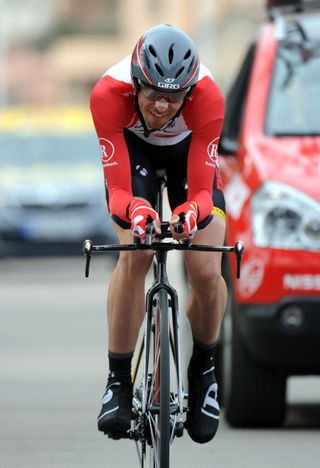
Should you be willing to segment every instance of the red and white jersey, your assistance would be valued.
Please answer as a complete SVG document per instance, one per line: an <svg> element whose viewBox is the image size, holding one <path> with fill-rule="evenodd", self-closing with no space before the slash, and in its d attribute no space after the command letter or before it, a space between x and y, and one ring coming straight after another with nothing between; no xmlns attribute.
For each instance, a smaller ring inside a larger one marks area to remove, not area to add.
<svg viewBox="0 0 320 468"><path fill-rule="evenodd" d="M109 208L111 213L128 222L127 208L133 197L131 187L131 172L129 156L123 132L125 128L133 132L140 138L152 145L162 146L173 145L183 140L191 133L191 143L189 148L187 177L188 189L188 199L197 202L199 209L199 222L209 216L212 210L212 189L217 163L217 148L223 122L224 106L223 97L209 70L201 63L199 79L194 91L190 97L186 98L186 102L180 115L168 126L158 130L145 137L143 126L139 119L134 103L135 92L130 73L131 55L109 68L93 89L90 106L101 149L102 163L109 193Z"/></svg>

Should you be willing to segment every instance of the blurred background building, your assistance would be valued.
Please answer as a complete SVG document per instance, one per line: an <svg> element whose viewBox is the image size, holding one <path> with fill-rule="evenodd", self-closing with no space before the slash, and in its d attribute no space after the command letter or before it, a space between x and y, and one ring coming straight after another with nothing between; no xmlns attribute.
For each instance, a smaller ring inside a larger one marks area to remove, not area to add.
<svg viewBox="0 0 320 468"><path fill-rule="evenodd" d="M211 0L164 0L160 2L152 0L86 0L0 0L0 99L1 107L14 104L35 102L46 104L60 102L86 105L92 86L107 68L132 51L134 44L146 29L162 22L170 23L182 28L191 35L199 47L201 59L209 66L222 89L226 91L258 24L265 16L265 2L261 0L222 0L215 2Z"/></svg>

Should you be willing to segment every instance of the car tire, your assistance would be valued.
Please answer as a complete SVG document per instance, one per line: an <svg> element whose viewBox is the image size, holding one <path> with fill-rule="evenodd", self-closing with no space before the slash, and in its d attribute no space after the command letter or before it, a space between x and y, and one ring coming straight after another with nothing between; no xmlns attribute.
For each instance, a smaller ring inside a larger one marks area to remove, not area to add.
<svg viewBox="0 0 320 468"><path fill-rule="evenodd" d="M221 338L218 342L215 353L215 375L218 385L218 401L220 406L224 405L223 404L223 392L224 394L223 387L223 343Z"/></svg>
<svg viewBox="0 0 320 468"><path fill-rule="evenodd" d="M222 397L226 420L233 427L278 427L284 423L286 408L286 378L277 369L263 364L254 359L245 345L236 324L236 310L234 298L230 297L230 311L226 315L223 327L222 341L223 345L223 397Z"/></svg>

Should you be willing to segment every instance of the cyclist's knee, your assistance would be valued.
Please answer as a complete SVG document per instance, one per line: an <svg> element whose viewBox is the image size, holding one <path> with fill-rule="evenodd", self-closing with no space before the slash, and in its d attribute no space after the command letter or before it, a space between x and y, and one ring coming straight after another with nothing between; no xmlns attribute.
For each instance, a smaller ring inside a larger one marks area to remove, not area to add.
<svg viewBox="0 0 320 468"><path fill-rule="evenodd" d="M138 277L140 278L146 276L151 264L153 255L151 251L142 251L132 252L121 252L118 262L118 268L121 268L126 275L133 278Z"/></svg>
<svg viewBox="0 0 320 468"><path fill-rule="evenodd" d="M131 278L139 278L144 277L147 273L150 267L153 255L152 251L122 251L119 256L117 267L119 269L126 275ZM133 238L130 230L121 228L117 224L113 223L120 244L133 244Z"/></svg>
<svg viewBox="0 0 320 468"><path fill-rule="evenodd" d="M187 268L189 279L191 286L197 289L202 290L207 290L209 287L211 292L218 288L221 280L221 268L219 263L212 261L204 262L200 264L195 265L191 263L187 264Z"/></svg>

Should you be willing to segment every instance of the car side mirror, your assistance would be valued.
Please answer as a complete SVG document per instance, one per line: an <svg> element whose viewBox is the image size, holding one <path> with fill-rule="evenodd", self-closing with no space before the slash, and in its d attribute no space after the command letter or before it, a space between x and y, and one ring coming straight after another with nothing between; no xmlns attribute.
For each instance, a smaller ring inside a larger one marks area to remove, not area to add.
<svg viewBox="0 0 320 468"><path fill-rule="evenodd" d="M238 142L225 136L222 136L219 143L218 152L219 154L229 156L227 155L233 156L235 155L238 149Z"/></svg>

